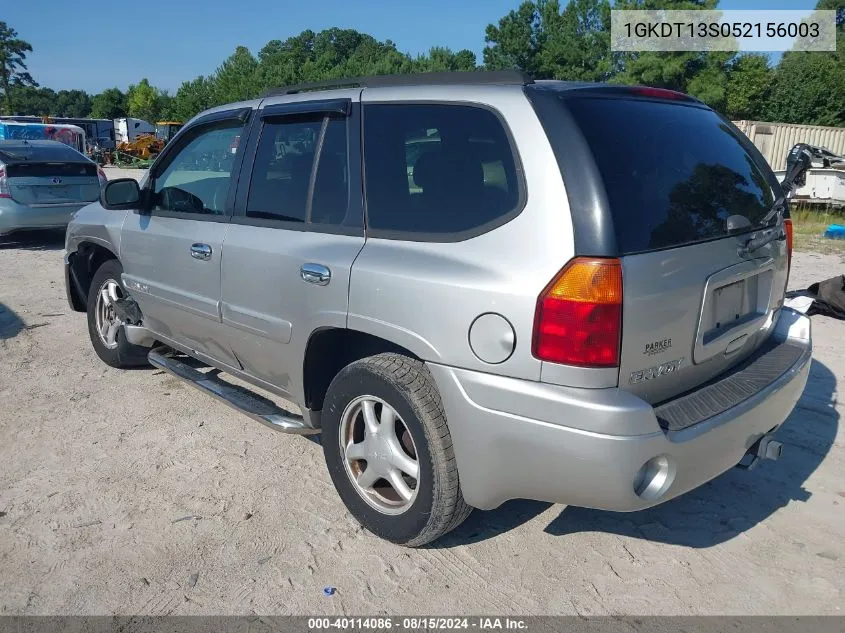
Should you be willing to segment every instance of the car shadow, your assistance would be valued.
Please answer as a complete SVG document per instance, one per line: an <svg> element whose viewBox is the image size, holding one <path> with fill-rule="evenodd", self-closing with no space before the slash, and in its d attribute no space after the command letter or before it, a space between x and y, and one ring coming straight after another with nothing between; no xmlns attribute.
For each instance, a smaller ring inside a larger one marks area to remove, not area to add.
<svg viewBox="0 0 845 633"><path fill-rule="evenodd" d="M0 340L9 339L13 338L24 328L24 324L20 317L10 308L4 304L0 302Z"/></svg>
<svg viewBox="0 0 845 633"><path fill-rule="evenodd" d="M0 250L12 249L34 251L58 251L64 249L65 243L65 232L62 228L53 230L25 231L15 232L0 238Z"/></svg>
<svg viewBox="0 0 845 633"><path fill-rule="evenodd" d="M783 456L776 462L765 461L749 472L735 468L697 489L654 508L632 513L618 513L566 506L544 529L547 534L562 536L583 532L603 532L664 543L699 548L711 547L729 540L758 524L792 501L805 502L811 494L803 485L821 463L831 448L837 435L839 416L835 408L836 376L822 363L813 359L807 385L796 407L775 435L784 445ZM430 546L446 548L489 539L518 527L548 509L551 504L532 501L511 501L490 512L477 511L461 526Z"/></svg>

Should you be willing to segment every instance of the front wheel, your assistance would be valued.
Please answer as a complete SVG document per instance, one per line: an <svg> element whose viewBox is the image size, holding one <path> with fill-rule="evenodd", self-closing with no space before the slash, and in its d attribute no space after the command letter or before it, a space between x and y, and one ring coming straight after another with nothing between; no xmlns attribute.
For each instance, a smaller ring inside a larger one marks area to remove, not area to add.
<svg viewBox="0 0 845 633"><path fill-rule="evenodd" d="M322 419L322 441L326 463L335 486L348 509L363 526L375 534L392 542L408 546L419 546L434 540L456 527L468 517L472 508L466 504L462 496L451 438L437 386L422 362L394 353L385 353L357 361L344 368L332 381L325 398Z"/></svg>
<svg viewBox="0 0 845 633"><path fill-rule="evenodd" d="M119 260L108 260L102 264L93 277L87 300L87 315L89 334L94 350L102 361L115 368L127 368L148 365L147 357L148 349L141 346L133 345L126 340L123 324L115 312L115 302L128 296L120 278L123 270Z"/></svg>

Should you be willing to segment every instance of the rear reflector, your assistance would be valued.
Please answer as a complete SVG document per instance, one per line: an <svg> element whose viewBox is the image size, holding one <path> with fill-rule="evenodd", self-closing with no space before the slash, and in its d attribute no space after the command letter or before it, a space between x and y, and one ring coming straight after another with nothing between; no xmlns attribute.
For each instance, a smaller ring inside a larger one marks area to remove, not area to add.
<svg viewBox="0 0 845 633"><path fill-rule="evenodd" d="M539 360L586 367L618 367L621 332L622 290L622 269L619 259L575 258L565 266L539 296L536 308L532 347L532 354Z"/></svg>

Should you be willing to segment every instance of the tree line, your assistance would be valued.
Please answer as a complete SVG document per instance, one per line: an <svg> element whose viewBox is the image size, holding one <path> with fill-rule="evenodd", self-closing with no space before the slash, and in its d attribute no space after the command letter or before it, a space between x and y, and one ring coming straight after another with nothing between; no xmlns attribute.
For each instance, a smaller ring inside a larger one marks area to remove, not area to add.
<svg viewBox="0 0 845 633"><path fill-rule="evenodd" d="M183 82L173 95L150 84L146 77L124 92L115 86L93 95L81 90L54 90L39 86L26 71L25 55L33 49L7 25L0 21L0 89L3 93L2 107L8 113L107 118L130 116L148 120L186 120L208 107L255 97L271 88L292 84L365 75L477 69L519 69L538 79L556 79L651 85L687 92L733 119L765 120L816 125L845 126L845 0L818 0L817 9L837 9L837 50L833 52L786 52L774 66L767 55L751 53L615 53L610 50L610 0L526 0L487 29L481 63L472 51L433 47L424 55L412 56L399 50L392 40L380 41L357 30L334 28L316 32L309 30L283 40L271 40L256 55L241 45L211 74ZM624 9L716 9L719 0L616 0L613 7Z"/></svg>

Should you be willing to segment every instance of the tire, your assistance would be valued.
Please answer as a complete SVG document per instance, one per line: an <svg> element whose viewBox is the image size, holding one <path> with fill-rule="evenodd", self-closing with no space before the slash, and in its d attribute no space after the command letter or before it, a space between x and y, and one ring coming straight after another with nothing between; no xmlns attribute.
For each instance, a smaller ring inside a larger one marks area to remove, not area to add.
<svg viewBox="0 0 845 633"><path fill-rule="evenodd" d="M128 295L122 283L121 277L123 270L119 261L112 259L103 263L96 272L92 280L87 299L87 317L89 334L94 350L101 360L111 367L120 368L128 368L148 365L147 357L148 349L144 347L131 344L126 339L124 330L122 326L117 327L112 347L99 335L97 313L99 306L98 299L102 290L110 283L116 284L118 297L124 297Z"/></svg>
<svg viewBox="0 0 845 633"><path fill-rule="evenodd" d="M389 541L411 547L421 546L454 529L468 517L472 510L463 500L452 442L440 396L433 379L423 363L397 353L384 353L353 362L338 373L329 386L324 402L322 420L322 444L329 473L342 500L353 516L369 531ZM396 482L396 473L390 472L390 480L397 483L397 487L381 476L396 463L402 464L406 471L398 470L402 482ZM372 404L370 420L378 419L377 431L372 433L367 425L367 403ZM384 426L386 422L385 405L396 414L393 426ZM362 487L353 482L358 479L366 484L377 477L375 485ZM347 460L346 445L355 444L351 459ZM399 492L403 482L405 493L411 491L411 498L402 498ZM416 479L407 473L416 461ZM373 459L355 458L363 452Z"/></svg>

